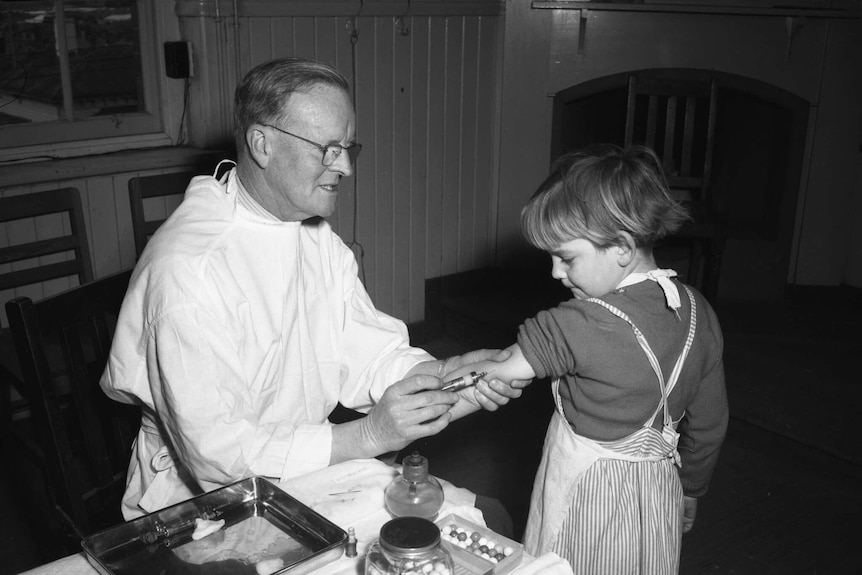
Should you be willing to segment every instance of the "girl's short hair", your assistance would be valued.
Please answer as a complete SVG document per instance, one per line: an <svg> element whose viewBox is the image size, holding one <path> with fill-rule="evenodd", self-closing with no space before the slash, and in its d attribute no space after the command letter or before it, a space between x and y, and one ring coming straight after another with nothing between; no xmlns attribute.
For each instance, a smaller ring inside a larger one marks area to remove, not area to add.
<svg viewBox="0 0 862 575"><path fill-rule="evenodd" d="M601 144L565 154L555 161L550 174L539 187L521 213L521 225L524 236L533 246L552 252L562 244L577 239L586 239L602 250L620 244L620 231L627 231L634 239L637 247L651 248L657 240L674 232L689 218L687 210L671 197L659 160L653 151L643 146L632 146L625 149L609 144Z"/></svg>

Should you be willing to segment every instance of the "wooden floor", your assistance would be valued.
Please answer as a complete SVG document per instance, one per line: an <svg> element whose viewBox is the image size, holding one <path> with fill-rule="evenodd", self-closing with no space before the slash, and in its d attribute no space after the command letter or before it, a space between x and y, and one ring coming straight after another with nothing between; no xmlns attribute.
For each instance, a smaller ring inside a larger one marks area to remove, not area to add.
<svg viewBox="0 0 862 575"><path fill-rule="evenodd" d="M700 501L696 528L684 537L681 574L853 574L862 572L862 550L856 530L862 518L862 453L857 425L862 389L857 359L862 358L862 298L857 291L843 291L802 295L777 304L719 302L717 309L725 331L727 380L732 417L728 435L709 493ZM547 382L536 381L521 399L495 413L481 413L455 423L436 437L411 445L429 458L432 473L487 496L498 498L510 511L518 537L522 532L532 483L551 406ZM27 521L33 499L23 496L15 465L2 451L0 487L0 575L18 573L50 558L39 539L39 531ZM518 301L485 296L453 304L446 336L422 343L433 353L444 356L479 347L504 346L513 335L512 324L500 323L500 317L522 315Z"/></svg>

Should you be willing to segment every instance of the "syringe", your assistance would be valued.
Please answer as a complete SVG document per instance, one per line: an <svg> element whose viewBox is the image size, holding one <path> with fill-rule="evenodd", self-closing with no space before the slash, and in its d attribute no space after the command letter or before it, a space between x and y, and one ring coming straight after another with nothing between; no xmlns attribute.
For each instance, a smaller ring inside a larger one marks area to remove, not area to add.
<svg viewBox="0 0 862 575"><path fill-rule="evenodd" d="M468 375L462 376L449 381L445 382L441 390L446 391L458 391L473 385L485 376L488 375L488 372L470 372Z"/></svg>

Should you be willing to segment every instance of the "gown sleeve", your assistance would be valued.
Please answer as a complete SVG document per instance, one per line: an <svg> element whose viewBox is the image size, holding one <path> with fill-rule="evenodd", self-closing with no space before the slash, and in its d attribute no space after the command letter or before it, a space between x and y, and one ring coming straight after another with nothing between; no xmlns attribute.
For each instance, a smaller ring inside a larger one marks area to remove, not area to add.
<svg viewBox="0 0 862 575"><path fill-rule="evenodd" d="M423 349L411 346L408 330L404 322L376 308L359 277L357 262L352 251L335 238L338 245L341 279L343 290L343 322L340 340L341 357L344 380L341 386L339 400L342 405L366 413L381 397L387 388L401 379L418 363L436 359Z"/></svg>

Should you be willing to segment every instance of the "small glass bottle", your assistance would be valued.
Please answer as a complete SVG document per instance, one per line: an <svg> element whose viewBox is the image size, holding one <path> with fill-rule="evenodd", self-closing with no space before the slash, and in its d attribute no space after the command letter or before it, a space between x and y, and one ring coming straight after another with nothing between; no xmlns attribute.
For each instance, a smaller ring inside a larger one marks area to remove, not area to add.
<svg viewBox="0 0 862 575"><path fill-rule="evenodd" d="M426 519L415 517L399 517L389 521L381 527L379 539L373 542L367 550L365 562L365 575L453 575L455 569L452 557L448 551L441 546L440 530L435 524Z"/></svg>
<svg viewBox="0 0 862 575"><path fill-rule="evenodd" d="M394 478L385 489L384 493L386 510L394 517L400 517L411 516L434 520L443 504L444 496L443 488L437 479L428 473L428 460L415 451L410 455L405 457L402 463L402 473Z"/></svg>

